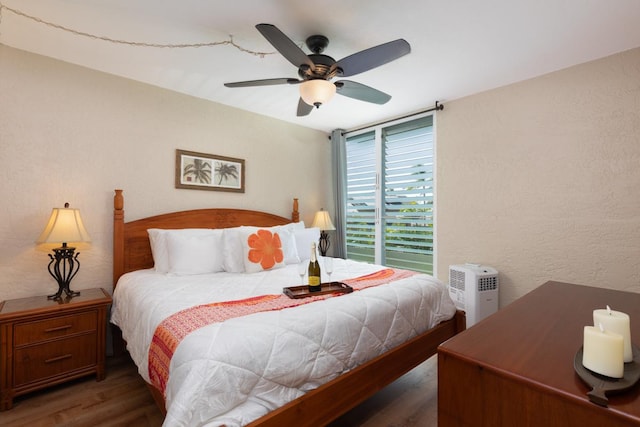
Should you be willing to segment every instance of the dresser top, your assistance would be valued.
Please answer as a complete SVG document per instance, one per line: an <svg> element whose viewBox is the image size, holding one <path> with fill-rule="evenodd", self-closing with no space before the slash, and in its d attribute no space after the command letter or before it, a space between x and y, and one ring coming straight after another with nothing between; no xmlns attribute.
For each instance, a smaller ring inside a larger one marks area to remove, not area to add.
<svg viewBox="0 0 640 427"><path fill-rule="evenodd" d="M78 309L89 306L102 305L106 305L111 303L111 298L105 290L100 288L84 289L80 290L80 295L72 298L63 298L59 300L52 300L44 296L27 297L0 302L0 321L7 320L16 316L22 316L26 314L36 314L68 310L77 308Z"/></svg>

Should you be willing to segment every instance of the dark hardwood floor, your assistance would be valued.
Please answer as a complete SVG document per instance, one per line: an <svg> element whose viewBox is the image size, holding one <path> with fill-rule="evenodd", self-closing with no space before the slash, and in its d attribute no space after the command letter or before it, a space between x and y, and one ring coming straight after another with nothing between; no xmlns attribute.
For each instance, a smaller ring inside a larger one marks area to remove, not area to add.
<svg viewBox="0 0 640 427"><path fill-rule="evenodd" d="M161 426L163 418L132 361L127 357L107 358L107 375L105 380L98 382L91 376L62 385L17 397L11 410L0 412L0 426L19 426L42 427L58 426L73 427L98 426L102 427L113 426L152 427Z"/></svg>
<svg viewBox="0 0 640 427"><path fill-rule="evenodd" d="M127 356L108 359L107 376L104 381L96 382L94 376L16 398L12 410L0 412L0 426L13 427L18 426L41 427L61 426L70 427L109 427L114 426L157 427L161 426L163 418L132 361ZM437 425L437 360L434 356L331 424L330 427L428 427Z"/></svg>

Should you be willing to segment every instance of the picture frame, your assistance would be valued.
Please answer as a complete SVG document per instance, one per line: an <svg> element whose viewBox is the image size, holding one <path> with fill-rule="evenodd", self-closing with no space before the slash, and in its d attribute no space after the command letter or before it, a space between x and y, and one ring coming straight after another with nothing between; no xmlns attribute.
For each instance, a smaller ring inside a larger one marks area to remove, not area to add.
<svg viewBox="0 0 640 427"><path fill-rule="evenodd" d="M175 187L179 189L190 189L216 191L236 192L241 193L245 193L245 161L242 159L177 149L176 151L175 174Z"/></svg>

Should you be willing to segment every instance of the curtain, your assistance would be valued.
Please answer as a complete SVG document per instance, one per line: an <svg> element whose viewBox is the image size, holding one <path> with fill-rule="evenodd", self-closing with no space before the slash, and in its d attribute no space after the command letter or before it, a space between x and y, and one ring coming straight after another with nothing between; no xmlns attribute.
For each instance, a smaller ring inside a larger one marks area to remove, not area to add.
<svg viewBox="0 0 640 427"><path fill-rule="evenodd" d="M346 219L346 210L344 204L346 197L346 148L345 143L344 130L340 129L332 130L331 136L332 160L334 199L335 212L334 215L334 225L336 229L331 247L332 247L332 256L340 258L345 258L346 254L345 227Z"/></svg>

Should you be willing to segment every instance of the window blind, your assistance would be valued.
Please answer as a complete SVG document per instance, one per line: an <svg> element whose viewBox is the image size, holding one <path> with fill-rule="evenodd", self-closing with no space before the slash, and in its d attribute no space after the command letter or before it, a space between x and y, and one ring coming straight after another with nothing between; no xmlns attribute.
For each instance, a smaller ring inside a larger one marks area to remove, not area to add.
<svg viewBox="0 0 640 427"><path fill-rule="evenodd" d="M434 191L433 184L434 164L433 117L430 115L352 135L346 135L347 161L346 237L348 258L377 263L393 267L404 268L431 273L433 269L433 225Z"/></svg>

